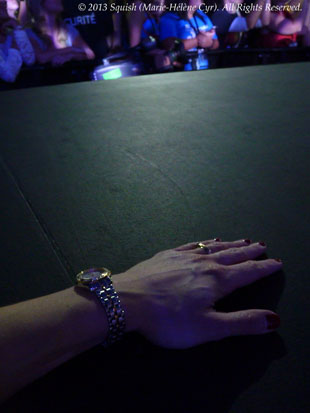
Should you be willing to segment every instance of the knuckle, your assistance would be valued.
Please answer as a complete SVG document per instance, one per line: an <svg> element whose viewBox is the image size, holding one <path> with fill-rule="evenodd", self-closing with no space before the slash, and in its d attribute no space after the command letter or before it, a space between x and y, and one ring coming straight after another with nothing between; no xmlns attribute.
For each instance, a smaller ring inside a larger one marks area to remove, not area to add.
<svg viewBox="0 0 310 413"><path fill-rule="evenodd" d="M216 278L222 278L224 277L226 272L225 270L225 266L216 264L215 264L210 267L202 271L204 275L214 276Z"/></svg>
<svg viewBox="0 0 310 413"><path fill-rule="evenodd" d="M195 264L199 264L203 262L205 262L205 256L201 254L190 254L186 255L186 260L190 263Z"/></svg>

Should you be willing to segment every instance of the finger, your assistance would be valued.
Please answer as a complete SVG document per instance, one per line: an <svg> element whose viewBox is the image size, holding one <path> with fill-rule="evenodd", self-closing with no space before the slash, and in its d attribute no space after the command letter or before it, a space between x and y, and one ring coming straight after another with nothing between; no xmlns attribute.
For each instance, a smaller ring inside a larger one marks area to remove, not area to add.
<svg viewBox="0 0 310 413"><path fill-rule="evenodd" d="M212 257L217 263L225 265L230 265L240 263L245 261L254 259L258 257L263 254L266 250L266 245L260 241L259 243L255 243L245 247L236 248L232 248L213 254Z"/></svg>
<svg viewBox="0 0 310 413"><path fill-rule="evenodd" d="M180 247L175 248L176 251L186 251L196 249L199 243L199 241L197 242L193 242L179 246ZM208 244L215 241L216 240L221 240L218 238L215 239L203 241L204 244Z"/></svg>
<svg viewBox="0 0 310 413"><path fill-rule="evenodd" d="M231 242L215 242L213 241L207 244L207 247L209 251L206 252L203 248L200 247L193 250L192 251L193 253L202 254L208 253L209 254L217 252L231 248L236 248L248 246L251 242L248 238L243 240L239 240Z"/></svg>
<svg viewBox="0 0 310 413"><path fill-rule="evenodd" d="M250 284L275 272L281 270L283 264L280 260L272 259L268 259L264 260L258 261L253 260L247 261L243 263L233 265L225 268L229 270L225 272L223 279L222 287L225 294L229 294L235 290Z"/></svg>
<svg viewBox="0 0 310 413"><path fill-rule="evenodd" d="M216 312L209 312L206 316L207 321L212 325L215 337L211 339L216 340L231 336L250 335L263 334L275 331L280 325L280 317L272 311L259 309L252 309L250 310L246 310L228 313Z"/></svg>

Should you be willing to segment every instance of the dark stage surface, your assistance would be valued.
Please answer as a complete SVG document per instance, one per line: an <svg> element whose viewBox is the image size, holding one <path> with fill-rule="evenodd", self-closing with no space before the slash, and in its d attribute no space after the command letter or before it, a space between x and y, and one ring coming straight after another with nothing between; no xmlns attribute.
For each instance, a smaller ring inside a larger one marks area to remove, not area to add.
<svg viewBox="0 0 310 413"><path fill-rule="evenodd" d="M224 240L248 238L267 242L269 256L284 260L284 270L241 290L219 303L219 309L230 311L248 308L268 308L280 314L282 324L277 333L261 336L234 337L185 351L160 350L134 334L109 350L98 347L63 365L21 392L5 405L4 412L147 412L299 413L309 411L310 358L309 307L309 241L310 182L309 163L310 63L293 64L147 76L95 83L90 82L5 92L0 93L1 246L0 304L4 305L57 291L73 284L75 272L94 266L105 266L118 273L159 251L191 241L220 237Z"/></svg>

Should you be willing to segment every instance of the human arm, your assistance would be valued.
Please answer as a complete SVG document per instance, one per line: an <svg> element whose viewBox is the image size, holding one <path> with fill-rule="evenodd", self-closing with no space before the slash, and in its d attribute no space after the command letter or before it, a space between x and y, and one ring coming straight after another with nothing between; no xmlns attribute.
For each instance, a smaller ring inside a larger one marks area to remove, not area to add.
<svg viewBox="0 0 310 413"><path fill-rule="evenodd" d="M71 52L73 57L73 60L87 60L85 59L91 60L95 58L95 55L93 51L82 38L80 34L78 33L77 33L74 39Z"/></svg>
<svg viewBox="0 0 310 413"><path fill-rule="evenodd" d="M304 24L308 14L309 6L309 2L304 2L302 7L301 12L298 13L297 17L288 18L282 13L271 13L270 29L277 33L284 35L288 35L301 32L303 30Z"/></svg>
<svg viewBox="0 0 310 413"><path fill-rule="evenodd" d="M0 34L6 35L8 29L15 29L19 24L16 19L14 19L8 15L7 7L7 3L4 1L0 1Z"/></svg>
<svg viewBox="0 0 310 413"><path fill-rule="evenodd" d="M71 60L71 56L73 55L73 49L72 47L68 47L60 49L57 49L53 47L49 47L48 49L42 50L42 49L35 40L31 39L30 39L35 52L37 63L42 64L51 63L56 60L60 61L62 59L63 63L66 61ZM77 55L82 53L81 51L77 50L75 50L75 54Z"/></svg>
<svg viewBox="0 0 310 413"><path fill-rule="evenodd" d="M219 46L219 42L216 36L216 39L215 36L215 29L212 29L206 32L200 32L197 36L197 41L198 47L205 48L212 50L217 49Z"/></svg>
<svg viewBox="0 0 310 413"><path fill-rule="evenodd" d="M132 11L129 14L128 19L129 41L129 43L130 47L134 47L138 45L140 43L141 39L141 33L144 21L145 21L145 16L143 12L139 10L139 6L138 8L139 3L137 1L136 4L136 8Z"/></svg>
<svg viewBox="0 0 310 413"><path fill-rule="evenodd" d="M23 27L26 24L27 20L27 2L25 1L19 1L19 5L18 16L18 20Z"/></svg>
<svg viewBox="0 0 310 413"><path fill-rule="evenodd" d="M302 32L303 32L303 45L307 47L309 47L310 45L310 7L308 7L306 15L304 20Z"/></svg>
<svg viewBox="0 0 310 413"><path fill-rule="evenodd" d="M95 57L94 53L84 41L79 33L73 26L66 25L68 42L69 46L63 47L55 47L55 46L50 38L41 36L34 31L33 30L29 31L28 36L34 50L37 62L41 64L51 63L53 65L58 66L70 60L81 60L92 59Z"/></svg>
<svg viewBox="0 0 310 413"><path fill-rule="evenodd" d="M109 48L113 50L122 46L122 25L121 27L122 19L122 14L120 13L114 13L112 14L113 28L113 33L108 36L107 37L107 41Z"/></svg>
<svg viewBox="0 0 310 413"><path fill-rule="evenodd" d="M188 50L199 47L203 48L207 48L211 50L219 48L219 43L218 38L214 39L215 30L213 29L207 32L200 32L196 37L189 39L178 39L182 41L185 50ZM177 37L168 37L162 41L162 45L165 50L170 50L174 43Z"/></svg>
<svg viewBox="0 0 310 413"><path fill-rule="evenodd" d="M46 50L42 50L36 41L31 41L34 48L37 61L41 64L51 63L55 66L58 66L72 60L79 60L94 59L94 53L91 51L88 58L86 53L83 49L76 47L69 47L58 49L51 47Z"/></svg>
<svg viewBox="0 0 310 413"><path fill-rule="evenodd" d="M232 242L221 242L217 240L206 240L204 249L197 247L197 243L192 243L158 253L149 260L142 262L123 273L112 276L113 283L125 312L126 332L137 331L153 343L162 347L183 349L234 335L263 334L274 330L280 318L269 310L256 309L227 313L217 312L214 308L215 302L239 288L252 283L281 269L283 263L273 259L254 261L267 250L265 245L244 240ZM105 310L96 296L88 291L72 287L65 290L39 298L0 308L1 329L0 334L0 402L5 400L20 389L76 355L101 343L108 336L108 324Z"/></svg>
<svg viewBox="0 0 310 413"><path fill-rule="evenodd" d="M260 19L263 26L265 26L269 25L270 21L270 8L271 0L257 0L255 3L255 9L246 15L246 20L248 28L249 29L254 29L256 25L259 19Z"/></svg>

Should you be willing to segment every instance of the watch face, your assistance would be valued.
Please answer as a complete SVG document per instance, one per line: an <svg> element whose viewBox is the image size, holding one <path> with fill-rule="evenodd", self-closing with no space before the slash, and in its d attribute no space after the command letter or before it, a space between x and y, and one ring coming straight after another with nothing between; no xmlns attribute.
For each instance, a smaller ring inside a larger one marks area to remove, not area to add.
<svg viewBox="0 0 310 413"><path fill-rule="evenodd" d="M77 282L86 285L99 280L108 276L110 276L111 272L111 271L107 269L102 267L103 268L94 268L83 271L78 274L77 275Z"/></svg>

